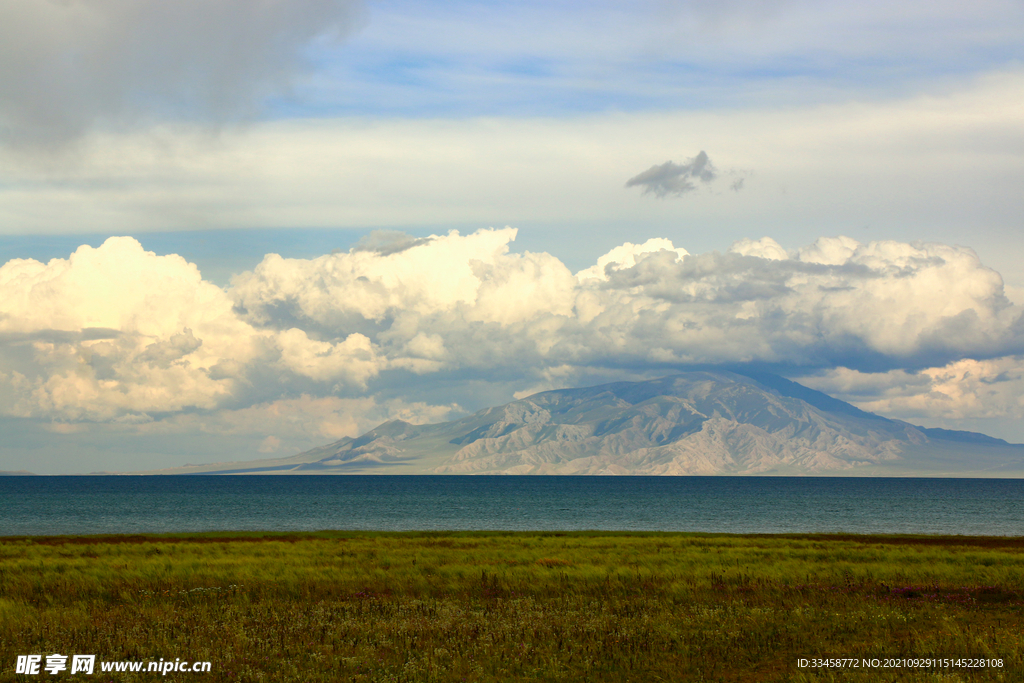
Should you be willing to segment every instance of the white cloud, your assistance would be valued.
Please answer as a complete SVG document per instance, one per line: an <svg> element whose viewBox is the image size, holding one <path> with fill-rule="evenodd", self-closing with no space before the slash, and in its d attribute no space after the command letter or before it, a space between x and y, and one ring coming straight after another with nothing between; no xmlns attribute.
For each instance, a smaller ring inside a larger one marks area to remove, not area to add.
<svg viewBox="0 0 1024 683"><path fill-rule="evenodd" d="M934 243L860 242L844 237L822 239L789 253L770 238L740 241L725 253L690 254L662 237L617 247L575 276L549 253L511 253L514 228L404 240L378 237L348 251L306 260L270 256L226 291L205 282L196 268L178 256L157 256L130 238L116 238L49 263L15 259L0 267L0 414L68 422L97 422L142 435L247 432L260 438L265 452L285 452L333 435L353 434L391 416L432 419L451 414L455 395L477 382L493 382L516 392L583 383L602 374L662 375L690 364L771 364L852 397L857 381L866 386L859 404L885 414L908 415L927 406L952 419L1012 414L1024 348L1023 311L1004 296L1001 278L969 249Z"/></svg>
<svg viewBox="0 0 1024 683"><path fill-rule="evenodd" d="M1024 356L1008 356L1000 358L982 360L964 359L939 367L928 368L915 372L900 369L881 373L863 373L845 368L836 368L817 376L799 378L802 383L850 402L865 410L908 420L952 421L1005 418L1015 420L1024 419Z"/></svg>
<svg viewBox="0 0 1024 683"><path fill-rule="evenodd" d="M845 236L825 237L817 239L812 245L799 249L798 260L808 263L814 263L826 265L841 265L853 257L860 245L857 241Z"/></svg>
<svg viewBox="0 0 1024 683"><path fill-rule="evenodd" d="M277 316L306 321L334 330L347 328L364 329L398 318L424 317L455 312L471 322L510 324L524 321L542 314L570 314L575 282L570 270L549 254L509 254L508 246L518 232L512 228L483 230L462 237L457 231L420 241L414 246L391 253L358 249L345 253L327 255L312 260L286 259L270 254L251 272L238 276L233 280L232 295L256 324L274 324ZM420 330L407 327L401 332L416 335Z"/></svg>
<svg viewBox="0 0 1024 683"><path fill-rule="evenodd" d="M630 269L609 270L609 282L581 287L576 306L584 326L567 325L562 332L568 341L575 334L586 340L577 345L575 363L629 357L639 361L673 363L730 362L767 362L793 366L922 367L967 356L993 357L1021 350L1021 310L1004 297L1000 275L984 267L972 250L944 245L873 242L861 245L839 237L834 244L856 245L844 260L831 264L818 264L820 253L813 249L799 252L813 261L791 259L773 240L739 242L729 253L692 255L679 259L672 252L653 253Z"/></svg>
<svg viewBox="0 0 1024 683"><path fill-rule="evenodd" d="M619 270L635 266L640 255L664 250L674 252L680 258L690 254L685 249L675 248L671 240L663 238L652 238L641 244L635 244L628 242L614 248L598 258L596 264L577 273L577 280L594 279L607 280L606 270L610 268L614 270Z"/></svg>
<svg viewBox="0 0 1024 683"><path fill-rule="evenodd" d="M1000 275L984 267L971 249L938 244L911 244L888 241L862 244L845 237L823 239L791 256L771 238L739 241L725 254L690 255L662 238L615 248L573 279L567 269L547 254L508 254L514 229L437 236L395 253L356 251L306 261L268 256L255 270L236 279L233 294L250 322L272 329L311 328L326 339L359 332L380 349L379 363L425 373L462 367L521 367L538 369L555 364L589 365L763 362L812 367L919 367L969 356L994 357L1021 349L1021 310L1004 297Z"/></svg>
<svg viewBox="0 0 1024 683"><path fill-rule="evenodd" d="M55 259L46 264L17 258L0 267L0 383L3 399L0 410L9 415L74 420L123 420L190 409L213 409L263 389L252 385L255 375L274 367L281 372L270 381L280 384L275 393L301 377L334 387L361 387L384 366L369 339L357 333L330 343L311 338L302 329L260 330L239 317L225 291L203 280L197 268L177 255L160 256L144 251L136 239L111 237L99 248L83 246L67 259Z"/></svg>
<svg viewBox="0 0 1024 683"><path fill-rule="evenodd" d="M211 408L234 393L237 377L223 373L222 359L245 363L259 355L258 342L249 326L232 313L230 300L221 289L202 280L198 270L177 255L155 256L130 238L110 238L98 250L84 245L67 259L55 259L46 264L31 260L13 260L0 267L0 338L5 343L0 362L7 378L8 410L18 415L103 420L136 413L175 411L188 407Z"/></svg>
<svg viewBox="0 0 1024 683"><path fill-rule="evenodd" d="M785 249L770 237L764 237L759 240L744 239L736 242L730 247L729 252L745 256L752 256L772 260L785 260L789 257ZM838 238L841 239L850 239L848 238Z"/></svg>
<svg viewBox="0 0 1024 683"><path fill-rule="evenodd" d="M291 328L276 334L277 347L281 350L280 365L297 374L319 381L335 381L340 379L365 388L367 380L377 374L383 364L369 338L364 335L356 333L349 335L338 344L313 340L301 329Z"/></svg>

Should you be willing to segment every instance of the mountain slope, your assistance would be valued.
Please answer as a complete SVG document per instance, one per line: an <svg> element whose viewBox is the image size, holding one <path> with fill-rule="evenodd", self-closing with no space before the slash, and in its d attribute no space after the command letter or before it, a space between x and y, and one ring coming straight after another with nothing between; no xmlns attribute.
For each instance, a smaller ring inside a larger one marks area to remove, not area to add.
<svg viewBox="0 0 1024 683"><path fill-rule="evenodd" d="M773 374L749 375L707 370L642 382L621 382L585 388L543 392L451 422L419 426L400 421L387 422L355 439L347 438L263 468L258 462L203 470L207 472L470 474L627 474L640 475L799 474L888 474L973 475L1024 473L1024 449L980 434L921 428L866 412Z"/></svg>
<svg viewBox="0 0 1024 683"><path fill-rule="evenodd" d="M802 400L783 396L748 377L726 373L698 372L641 383L622 383L584 389L547 392L504 406L500 417L484 430L480 428L457 442L461 449L436 470L440 473L605 474L691 474L756 473L787 468L810 471L840 469L857 464L882 461L898 456L898 443L915 439L917 434L895 423L836 416L817 409Z"/></svg>

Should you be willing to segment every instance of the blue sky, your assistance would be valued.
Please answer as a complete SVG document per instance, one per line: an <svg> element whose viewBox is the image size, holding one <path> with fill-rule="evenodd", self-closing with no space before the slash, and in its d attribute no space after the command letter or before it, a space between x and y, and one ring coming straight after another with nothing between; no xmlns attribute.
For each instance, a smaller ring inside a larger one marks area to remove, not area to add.
<svg viewBox="0 0 1024 683"><path fill-rule="evenodd" d="M1024 4L1015 1L866 3L737 0L729 2L428 2L132 0L12 2L0 8L0 333L0 416L16 439L0 452L0 468L61 472L170 466L205 458L240 459L288 454L372 427L382 419L439 420L535 390L664 374L692 363L759 364L882 414L925 425L978 430L1022 442L1024 355L1024 204ZM688 175L703 151L709 173ZM408 273L439 288L434 295L417 287Z"/></svg>

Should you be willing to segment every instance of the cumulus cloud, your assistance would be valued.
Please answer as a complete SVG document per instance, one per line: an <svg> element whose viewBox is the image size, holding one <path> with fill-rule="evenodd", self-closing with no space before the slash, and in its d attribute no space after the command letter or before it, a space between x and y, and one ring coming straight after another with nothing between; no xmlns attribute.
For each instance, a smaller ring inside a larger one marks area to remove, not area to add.
<svg viewBox="0 0 1024 683"><path fill-rule="evenodd" d="M507 324L522 322L547 314L570 315L576 278L557 258L545 253L509 254L509 246L517 232L512 227L499 230L481 230L465 237L454 231L445 236L435 236L401 249L366 249L362 244L347 253L330 254L311 260L285 258L269 254L253 271L234 278L232 292L240 308L247 312L247 319L258 325L277 326L281 320L294 320L330 333L342 329L388 331L383 336L390 339L400 331L413 337L423 330L407 322L455 315L467 322Z"/></svg>
<svg viewBox="0 0 1024 683"><path fill-rule="evenodd" d="M454 232L392 254L358 251L305 260L269 256L253 271L236 279L232 293L247 322L269 329L300 327L325 335L364 333L391 365L423 372L501 365L528 369L558 365L672 364L758 362L798 367L909 368L929 367L966 357L997 357L1021 349L1021 311L1004 296L1000 275L982 265L973 250L940 244L860 243L846 237L824 238L791 254L770 238L737 241L726 253L691 254L662 239L617 247L574 277L550 254L509 254L513 228L462 235Z"/></svg>
<svg viewBox="0 0 1024 683"><path fill-rule="evenodd" d="M230 300L221 289L202 280L198 270L179 256L159 256L144 252L138 242L130 238L110 238L101 248L81 247L68 259L55 259L46 264L31 260L13 259L0 268L0 338L5 341L0 359L0 384L5 384L6 412L14 415L107 420L138 413L175 411L190 407L211 408L234 393L236 377L221 372L220 359L248 360L257 354L249 326L232 313ZM99 328L112 331L104 336L86 333Z"/></svg>
<svg viewBox="0 0 1024 683"><path fill-rule="evenodd" d="M671 196L681 196L697 189L696 180L706 185L719 176L705 151L700 151L698 155L683 164L675 164L670 160L660 165L655 165L643 172L629 179L626 183L627 188L636 186L641 187L643 194L652 194L660 198Z"/></svg>
<svg viewBox="0 0 1024 683"><path fill-rule="evenodd" d="M132 238L115 238L48 263L16 259L0 267L0 415L49 419L59 423L100 422L140 434L225 433L241 429L260 436L264 452L280 452L368 428L375 420L449 417L473 383L498 384L507 391L491 403L530 391L579 384L602 376L664 374L687 366L756 364L806 376L822 390L853 397L858 382L867 387L857 401L865 409L902 416L935 404L948 416L1009 415L1022 377L1019 360L1024 354L1022 309L1005 298L1001 276L984 266L970 249L934 243L861 242L833 236L791 251L769 238L740 240L724 253L691 254L664 238L618 246L575 275L549 253L511 252L516 229L503 228L409 239L380 235L349 250L312 259L286 259L272 253L224 290L204 281L197 269L179 256L148 253Z"/></svg>
<svg viewBox="0 0 1024 683"><path fill-rule="evenodd" d="M802 383L852 403L865 410L908 420L942 420L951 421L1007 418L1017 420L1024 419L1024 356L1008 356L986 360L964 359L939 367L926 368L915 372L899 369L881 373L867 373L845 368L835 368L816 376L801 378Z"/></svg>
<svg viewBox="0 0 1024 683"><path fill-rule="evenodd" d="M359 387L380 370L372 343L363 335L353 334L329 341L313 339L300 329L260 330L239 316L225 290L203 280L197 268L177 255L160 256L146 251L132 237L109 238L99 249L83 245L67 259L55 259L46 264L29 259L14 259L0 268L0 409L8 415L73 420L149 420L147 416L196 409L210 410L237 401L252 391L255 375L270 373L280 392L294 380L312 379L338 387Z"/></svg>
<svg viewBox="0 0 1024 683"><path fill-rule="evenodd" d="M670 240L662 238L652 238L639 245L627 242L620 246L614 248L605 254L599 257L596 264L577 273L577 279L581 281L588 279L608 280L607 269L618 270L635 266L638 258L642 255L664 250L673 252L679 257L687 256L689 252L681 248L675 248Z"/></svg>
<svg viewBox="0 0 1024 683"><path fill-rule="evenodd" d="M990 357L1016 352L1020 347L1021 311L1004 297L1000 275L984 267L972 250L944 245L879 242L860 244L844 261L828 264L818 262L821 254L839 255L850 242L840 238L823 238L802 258L786 258L784 250L772 241L741 242L726 254L710 253L673 260L651 256L630 269L613 273L604 296L608 312L619 308L607 293L629 293L630 305L647 300L632 328L643 322L648 341L656 334L666 357L681 362L757 361L799 366L842 366L858 368L925 367L972 355Z"/></svg>
<svg viewBox="0 0 1024 683"><path fill-rule="evenodd" d="M755 241L748 238L743 239L736 242L730 247L729 252L745 256L752 256L769 260L785 260L789 257L785 249L774 240L767 236Z"/></svg>
<svg viewBox="0 0 1024 683"><path fill-rule="evenodd" d="M39 0L0 3L0 139L10 144L51 145L71 140L97 125L121 124L141 118L225 121L252 114L266 96L282 93L304 68L303 51L313 39L333 39L350 32L362 8L359 0L180 0L165 2L158 0Z"/></svg>

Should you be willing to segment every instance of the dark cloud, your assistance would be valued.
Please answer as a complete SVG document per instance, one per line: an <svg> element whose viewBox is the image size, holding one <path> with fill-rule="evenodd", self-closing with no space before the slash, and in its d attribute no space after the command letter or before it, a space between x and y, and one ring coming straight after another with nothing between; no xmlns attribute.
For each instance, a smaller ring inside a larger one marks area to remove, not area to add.
<svg viewBox="0 0 1024 683"><path fill-rule="evenodd" d="M139 361L151 363L163 368L168 368L173 363L194 352L202 346L202 341L195 338L191 329L186 327L182 333L171 335L168 340L163 340L149 344L141 354L137 357Z"/></svg>
<svg viewBox="0 0 1024 683"><path fill-rule="evenodd" d="M707 184L719 177L706 152L700 151L698 155L683 164L675 164L670 160L660 165L656 165L628 180L625 186L630 187L638 186L643 188L643 194L653 194L661 199L670 195L681 196L698 188L695 181Z"/></svg>
<svg viewBox="0 0 1024 683"><path fill-rule="evenodd" d="M414 247L427 244L432 240L428 238L415 238L401 231L385 230L373 230L367 235L360 239L352 249L353 252L366 251L374 252L384 256L401 252Z"/></svg>
<svg viewBox="0 0 1024 683"><path fill-rule="evenodd" d="M0 2L0 141L23 147L57 147L98 126L121 126L144 119L224 122L253 115L267 96L286 91L293 78L305 68L303 52L314 38L337 38L352 31L362 8L360 0L176 0L83 0L71 1Z"/></svg>

